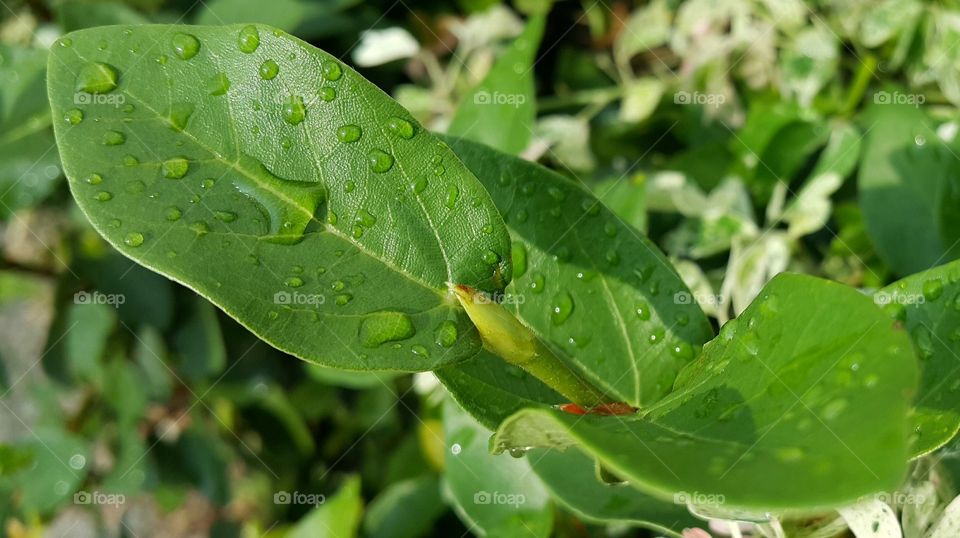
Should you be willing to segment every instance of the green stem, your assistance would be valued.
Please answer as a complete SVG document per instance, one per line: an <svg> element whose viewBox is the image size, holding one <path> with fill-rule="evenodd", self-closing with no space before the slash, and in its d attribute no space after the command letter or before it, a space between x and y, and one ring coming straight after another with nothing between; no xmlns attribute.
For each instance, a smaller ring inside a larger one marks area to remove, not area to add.
<svg viewBox="0 0 960 538"><path fill-rule="evenodd" d="M562 361L545 345L538 339L534 333L499 303L490 300L486 294L462 285L455 285L453 289L458 299L479 331L485 348L508 362L523 369L571 401L585 408L592 408L611 401L599 390L581 377Z"/></svg>
<svg viewBox="0 0 960 538"><path fill-rule="evenodd" d="M877 58L872 54L867 54L863 59L858 69L850 86L846 100L843 109L843 115L848 116L852 114L860 103L874 73L877 67Z"/></svg>

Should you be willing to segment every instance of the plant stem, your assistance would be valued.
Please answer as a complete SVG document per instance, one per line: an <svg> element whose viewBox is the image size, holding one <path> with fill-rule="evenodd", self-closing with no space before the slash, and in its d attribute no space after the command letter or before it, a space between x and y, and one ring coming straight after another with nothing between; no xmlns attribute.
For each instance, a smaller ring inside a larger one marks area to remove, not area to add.
<svg viewBox="0 0 960 538"><path fill-rule="evenodd" d="M583 379L541 342L534 333L499 303L491 300L487 294L463 285L454 285L453 291L480 333L485 348L508 362L523 369L577 405L588 408L611 402L601 391Z"/></svg>

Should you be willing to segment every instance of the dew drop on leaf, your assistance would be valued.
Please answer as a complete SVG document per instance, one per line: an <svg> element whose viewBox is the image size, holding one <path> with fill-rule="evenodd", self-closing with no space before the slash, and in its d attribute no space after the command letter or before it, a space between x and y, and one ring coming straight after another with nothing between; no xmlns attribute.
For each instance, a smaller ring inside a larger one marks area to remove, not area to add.
<svg viewBox="0 0 960 538"><path fill-rule="evenodd" d="M333 61L324 62L321 69L324 77L328 80L333 81L340 79L342 74L342 70L339 64Z"/></svg>
<svg viewBox="0 0 960 538"><path fill-rule="evenodd" d="M362 130L359 126L352 124L348 124L342 126L337 129L336 135L339 141L345 143L351 143L360 139L362 135Z"/></svg>
<svg viewBox="0 0 960 538"><path fill-rule="evenodd" d="M125 143L126 139L125 135L121 132L111 130L105 132L103 138L103 144L109 146L114 146L121 145Z"/></svg>
<svg viewBox="0 0 960 538"><path fill-rule="evenodd" d="M258 30L255 25L246 25L238 32L238 46L240 51L247 54L255 52L260 44L260 38Z"/></svg>
<svg viewBox="0 0 960 538"><path fill-rule="evenodd" d="M111 92L117 87L118 75L117 70L108 64L96 62L92 62L83 66L77 74L76 85L77 90L92 94L101 94Z"/></svg>
<svg viewBox="0 0 960 538"><path fill-rule="evenodd" d="M635 311L637 318L643 321L649 320L651 316L649 306L644 302L639 302L636 307Z"/></svg>
<svg viewBox="0 0 960 538"><path fill-rule="evenodd" d="M389 154L379 149L371 149L367 155L369 164L372 171L376 173L382 173L386 172L392 168L395 159Z"/></svg>
<svg viewBox="0 0 960 538"><path fill-rule="evenodd" d="M415 133L413 125L408 121L402 118L394 117L389 120L387 124L389 130L403 139L412 139Z"/></svg>
<svg viewBox="0 0 960 538"><path fill-rule="evenodd" d="M482 260L489 265L494 265L500 261L500 257L497 253L490 250L486 250L482 255Z"/></svg>
<svg viewBox="0 0 960 538"><path fill-rule="evenodd" d="M87 184L93 185L97 185L101 184L103 180L102 176L96 173L94 173L87 176L85 180Z"/></svg>
<svg viewBox="0 0 960 538"><path fill-rule="evenodd" d="M545 284L545 279L543 275L535 272L531 274L531 281L529 285L531 292L535 294L539 294L543 292Z"/></svg>
<svg viewBox="0 0 960 538"><path fill-rule="evenodd" d="M196 56L200 48L200 42L195 36L184 33L176 33L173 37L171 41L174 53L180 58L184 60L188 60Z"/></svg>
<svg viewBox="0 0 960 538"><path fill-rule="evenodd" d="M101 191L96 194L94 198L99 201L104 202L112 200L113 196L111 192L105 191Z"/></svg>
<svg viewBox="0 0 960 538"><path fill-rule="evenodd" d="M71 125L76 125L82 122L84 115L82 111L78 109L72 109L65 113L64 118L65 122Z"/></svg>
<svg viewBox="0 0 960 538"><path fill-rule="evenodd" d="M217 220L227 223L235 221L237 217L236 213L229 211L219 210L214 212L214 215Z"/></svg>
<svg viewBox="0 0 960 538"><path fill-rule="evenodd" d="M425 346L418 344L414 344L416 345L411 346L411 352L416 355L422 357L427 358L430 356L429 352Z"/></svg>
<svg viewBox="0 0 960 538"><path fill-rule="evenodd" d="M330 87L321 87L317 93L320 98L325 102L330 102L334 100L336 96L336 92L334 88Z"/></svg>
<svg viewBox="0 0 960 538"><path fill-rule="evenodd" d="M561 291L553 297L552 304L550 312L551 320L554 325L561 325L570 317L574 309L574 304L572 296L567 291Z"/></svg>
<svg viewBox="0 0 960 538"><path fill-rule="evenodd" d="M452 347L455 343L458 337L458 330L455 323L450 320L446 320L437 327L434 337L436 344L442 347L447 348Z"/></svg>
<svg viewBox="0 0 960 538"><path fill-rule="evenodd" d="M454 208L456 203L459 196L459 188L456 184L452 184L448 186L446 198L445 202L445 206L450 209Z"/></svg>
<svg viewBox="0 0 960 538"><path fill-rule="evenodd" d="M164 161L161 166L164 177L171 179L180 179L185 176L189 169L189 163L187 159L183 157L177 157Z"/></svg>
<svg viewBox="0 0 960 538"><path fill-rule="evenodd" d="M261 65L259 69L259 74L262 79L267 80L271 80L277 76L279 72L279 66L275 61L271 59L266 59Z"/></svg>
<svg viewBox="0 0 960 538"><path fill-rule="evenodd" d="M513 278L516 279L523 276L527 270L527 251L525 245L519 241L514 241L512 247L511 254L513 269Z"/></svg>
<svg viewBox="0 0 960 538"><path fill-rule="evenodd" d="M303 286L304 282L302 278L294 276L289 278L285 280L284 284L289 287L296 288Z"/></svg>
<svg viewBox="0 0 960 538"><path fill-rule="evenodd" d="M202 221L197 221L192 223L189 227L194 232L199 236L203 236L210 232L209 226L206 222Z"/></svg>
<svg viewBox="0 0 960 538"><path fill-rule="evenodd" d="M195 105L187 102L175 102L170 105L170 110L168 118L169 125L174 131L181 132L187 127L189 121L195 110Z"/></svg>
<svg viewBox="0 0 960 538"><path fill-rule="evenodd" d="M133 247L138 247L142 245L144 241L144 237L141 233L137 232L131 232L126 235L124 239L124 243L128 246Z"/></svg>
<svg viewBox="0 0 960 538"><path fill-rule="evenodd" d="M924 282L922 286L922 292L925 299L929 301L935 301L942 295L943 289L943 282L938 278L933 278Z"/></svg>
<svg viewBox="0 0 960 538"><path fill-rule="evenodd" d="M414 193L419 194L423 192L427 188L428 184L428 180L424 177L420 177L412 183L411 187Z"/></svg>
<svg viewBox="0 0 960 538"><path fill-rule="evenodd" d="M182 216L182 212L179 208L174 206L171 206L166 209L165 216L166 220L171 222L179 220Z"/></svg>
<svg viewBox="0 0 960 538"><path fill-rule="evenodd" d="M290 96L286 103L285 102L282 108L282 118L289 124L296 125L304 121L306 113L306 109L302 97L298 96Z"/></svg>
<svg viewBox="0 0 960 538"><path fill-rule="evenodd" d="M352 300L353 296L350 294L340 294L335 297L335 303L339 306L343 306L347 304Z"/></svg>

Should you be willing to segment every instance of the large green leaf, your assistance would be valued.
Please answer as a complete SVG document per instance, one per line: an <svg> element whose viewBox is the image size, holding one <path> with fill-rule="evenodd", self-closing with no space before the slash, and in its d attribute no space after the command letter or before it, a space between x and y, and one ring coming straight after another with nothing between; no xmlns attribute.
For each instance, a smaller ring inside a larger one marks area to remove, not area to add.
<svg viewBox="0 0 960 538"><path fill-rule="evenodd" d="M571 364L599 386L622 401L639 406L655 402L669 391L679 370L694 358L695 350L713 334L708 321L671 265L652 242L616 217L582 186L538 165L468 141L448 139L452 149L487 188L509 228L513 240L514 274L505 296L505 304L543 340L568 357Z"/></svg>
<svg viewBox="0 0 960 538"><path fill-rule="evenodd" d="M922 370L921 382L914 405L911 421L914 427L911 437L911 454L916 456L928 453L946 444L960 429L960 332L960 262L953 262L909 277L885 287L874 295L875 302L884 306L898 321L902 322L910 335Z"/></svg>
<svg viewBox="0 0 960 538"><path fill-rule="evenodd" d="M908 275L960 256L960 216L956 209L960 200L960 161L955 150L941 141L923 110L912 106L884 104L874 106L867 115L870 128L864 146L864 154L858 178L860 193L859 201L869 233L879 256L899 275Z"/></svg>
<svg viewBox="0 0 960 538"><path fill-rule="evenodd" d="M481 346L477 334L447 290L447 282L462 283L493 292L503 287L510 274L508 233L484 188L444 144L422 129L398 104L335 58L275 29L249 25L224 27L145 26L101 28L70 33L55 44L49 65L49 91L55 117L57 139L76 201L98 231L126 256L195 290L271 344L291 354L329 366L356 369L425 370L474 356Z"/></svg>
<svg viewBox="0 0 960 538"><path fill-rule="evenodd" d="M505 454L490 455L487 442L492 433L477 423L448 399L444 406L444 435L450 451L445 464L445 479L449 495L457 512L468 527L481 536L549 536L553 525L553 507L548 493L531 469L528 460L511 458Z"/></svg>
<svg viewBox="0 0 960 538"><path fill-rule="evenodd" d="M536 15L528 21L524 30L498 59L484 79L472 92L468 93L460 104L448 130L449 134L474 140L509 153L516 154L524 150L532 137L536 112L533 64L546 22L544 15Z"/></svg>
<svg viewBox="0 0 960 538"><path fill-rule="evenodd" d="M852 288L806 276L786 274L774 278L737 320L726 324L719 337L706 346L702 355L680 375L674 392L645 413L628 417L577 416L550 409L530 409L515 414L501 426L493 443L497 449L516 447L563 447L578 445L637 488L666 498L679 493L693 501L708 504L723 503L723 507L762 511L836 506L872 492L893 489L904 476L908 451L908 408L917 378L917 368L908 337L867 297Z"/></svg>

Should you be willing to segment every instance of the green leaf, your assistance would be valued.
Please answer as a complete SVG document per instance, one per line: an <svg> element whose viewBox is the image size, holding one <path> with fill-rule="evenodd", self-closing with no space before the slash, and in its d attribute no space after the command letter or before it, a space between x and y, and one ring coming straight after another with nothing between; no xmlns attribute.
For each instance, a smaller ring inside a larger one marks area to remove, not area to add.
<svg viewBox="0 0 960 538"><path fill-rule="evenodd" d="M44 90L44 77L47 55L46 50L22 48L0 44L0 80L5 81L0 90L0 125L4 126L0 138L0 219L5 219L17 209L33 206L52 192L58 183L61 176L59 158L50 124L51 116Z"/></svg>
<svg viewBox="0 0 960 538"><path fill-rule="evenodd" d="M364 520L365 535L386 538L415 538L427 535L433 526L434 522L446 509L440 494L440 483L434 475L426 475L413 479L405 480L391 485L384 489L368 506Z"/></svg>
<svg viewBox="0 0 960 538"><path fill-rule="evenodd" d="M49 66L49 90L55 117L71 116L77 123L57 122L56 134L75 199L101 235L128 257L200 293L270 344L293 355L328 366L350 369L426 370L476 355L481 344L469 321L447 292L448 281L493 291L503 288L510 274L508 233L483 187L444 145L420 126L382 92L333 57L268 26L223 27L146 26L97 28L69 34L56 43ZM442 326L457 337L438 345L434 333ZM101 51L98 44L104 40L117 45ZM150 51L147 58L127 52L131 50Z"/></svg>
<svg viewBox="0 0 960 538"><path fill-rule="evenodd" d="M503 455L495 456L488 453L487 442L491 432L477 423L448 399L444 406L444 435L450 451L446 458L445 478L451 499L458 514L467 526L482 536L549 536L553 525L553 508L549 495L541 482L533 474L527 461Z"/></svg>
<svg viewBox="0 0 960 538"><path fill-rule="evenodd" d="M950 441L960 430L960 368L957 357L960 346L960 262L953 262L909 277L889 285L875 293L874 301L883 306L896 320L901 321L911 338L923 372L912 415L911 455L917 456L929 453Z"/></svg>
<svg viewBox="0 0 960 538"><path fill-rule="evenodd" d="M697 347L710 338L713 332L703 312L689 300L686 286L655 245L608 210L583 187L540 166L465 140L448 140L459 157L483 182L503 216L513 238L514 275L503 301L538 337L566 356L573 366L604 391L624 402L640 407L656 401L668 392L679 369L693 359Z"/></svg>
<svg viewBox="0 0 960 538"><path fill-rule="evenodd" d="M363 508L362 500L360 496L360 478L354 476L345 481L337 493L326 499L324 503L307 514L286 534L286 538L347 538L356 536L362 516Z"/></svg>
<svg viewBox="0 0 960 538"><path fill-rule="evenodd" d="M953 150L939 140L923 110L905 105L884 104L875 106L868 112L871 128L866 138L862 162L858 178L859 200L868 230L878 254L897 274L904 275L914 273L960 256L960 216L956 211L960 189L960 161Z"/></svg>
<svg viewBox="0 0 960 538"><path fill-rule="evenodd" d="M617 521L657 530L664 528L679 532L686 528L696 526L699 522L691 516L685 504L664 501L643 493L632 487L619 485L613 486L603 484L597 480L593 461L579 450L572 448L563 452L539 449L531 452L527 456L533 469L551 493L554 499L582 518L598 522Z"/></svg>
<svg viewBox="0 0 960 538"><path fill-rule="evenodd" d="M503 423L491 445L499 449L514 447L563 447L577 445L642 491L667 498L680 492L694 499L702 495L724 500L724 509L768 510L805 509L843 504L869 493L894 489L905 475L908 444L908 407L918 375L909 340L870 299L850 287L806 276L783 273L772 280L737 320L726 323L719 337L706 346L702 355L680 375L673 393L643 414L627 417L574 416L557 410L533 409L519 412Z"/></svg>
<svg viewBox="0 0 960 538"><path fill-rule="evenodd" d="M498 59L484 79L460 102L447 134L472 139L511 154L518 154L526 148L533 134L536 112L534 78L534 62L545 25L545 16L537 15L530 18L524 30Z"/></svg>
<svg viewBox="0 0 960 538"><path fill-rule="evenodd" d="M82 439L62 429L45 427L33 429L32 435L16 445L18 450L27 451L32 454L32 466L0 481L0 485L9 484L18 490L18 504L25 513L38 512L42 514L50 513L73 497L83 482L89 466L89 453Z"/></svg>

